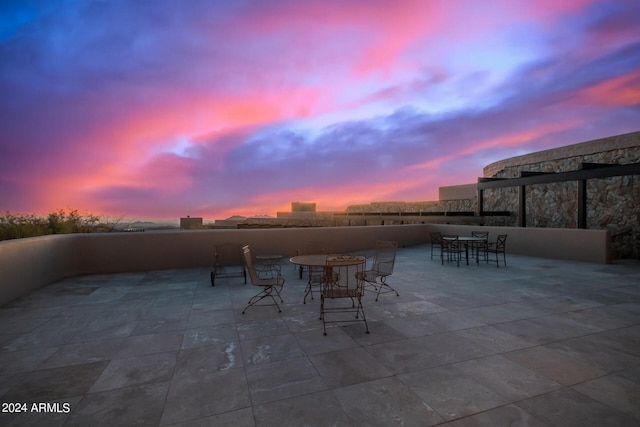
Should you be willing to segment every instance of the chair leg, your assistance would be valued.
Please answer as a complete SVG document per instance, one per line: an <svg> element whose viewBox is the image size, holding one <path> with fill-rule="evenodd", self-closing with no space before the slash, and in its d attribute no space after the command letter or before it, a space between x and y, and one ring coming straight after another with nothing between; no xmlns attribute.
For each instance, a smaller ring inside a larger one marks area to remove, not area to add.
<svg viewBox="0 0 640 427"><path fill-rule="evenodd" d="M387 288L383 293L391 292L395 292L398 297L399 297L399 293L392 287L386 283L386 281L385 277L381 277L381 280L379 284L375 283L378 285L377 293L375 301L378 301L378 298L381 292L383 287Z"/></svg>
<svg viewBox="0 0 640 427"><path fill-rule="evenodd" d="M356 297L357 301L357 305L352 297L352 308L355 309L355 318L357 319L361 316L366 328L366 333L369 334L370 332L368 326L368 324L362 303L361 297ZM326 324L325 299L322 293L321 295L321 304L320 317L319 319L323 321L323 334L327 336ZM329 321L332 322L343 322L341 321ZM332 311L332 308L327 310ZM353 311L350 308L349 311Z"/></svg>
<svg viewBox="0 0 640 427"><path fill-rule="evenodd" d="M438 249L439 248L441 252L440 256L442 253L442 247L440 246L435 246L435 248L432 244L431 249L431 260L433 260L434 253L434 249ZM436 256L438 255L436 252Z"/></svg>
<svg viewBox="0 0 640 427"><path fill-rule="evenodd" d="M491 250L493 251L487 251L487 264L489 261L494 262L495 260L496 264L496 267L499 268L499 252L495 250ZM489 252L495 255L495 259L493 260L489 259L490 257L488 256ZM505 261L505 267L506 265L506 259Z"/></svg>
<svg viewBox="0 0 640 427"><path fill-rule="evenodd" d="M369 330L368 325L364 311L364 309L361 302L361 298L358 298L359 312L362 314L362 318L365 324L366 329L366 333L369 334ZM358 316L358 311L356 314L356 319Z"/></svg>
<svg viewBox="0 0 640 427"><path fill-rule="evenodd" d="M280 298L281 302L284 302L281 297L278 289L271 286L265 288L259 293L250 299L247 306L243 309L242 314L245 314L246 310L251 307L255 305L274 305L280 314L281 310L280 307L271 292L275 290L277 296ZM266 298L271 298L274 304L257 304L261 301Z"/></svg>
<svg viewBox="0 0 640 427"><path fill-rule="evenodd" d="M306 299L308 295L312 295L311 296L312 301L314 299L313 294L312 286L311 282L308 282L306 287L305 290L305 294L303 300L303 304L306 304Z"/></svg>
<svg viewBox="0 0 640 427"><path fill-rule="evenodd" d="M323 324L323 334L327 336L326 327L324 308L324 305L325 299L322 293L321 295L321 304L320 315L319 319L322 320Z"/></svg>

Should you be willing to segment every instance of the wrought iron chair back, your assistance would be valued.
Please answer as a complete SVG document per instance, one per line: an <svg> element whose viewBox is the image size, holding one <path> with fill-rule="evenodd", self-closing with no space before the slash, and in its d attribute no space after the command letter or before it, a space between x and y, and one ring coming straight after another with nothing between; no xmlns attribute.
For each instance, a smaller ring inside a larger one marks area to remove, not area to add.
<svg viewBox="0 0 640 427"><path fill-rule="evenodd" d="M252 297L249 301L247 306L242 310L243 315L249 307L257 305L270 305L275 306L279 313L281 310L276 298L283 302L280 292L285 282L285 278L281 277L279 269L257 270L254 265L249 246L243 246L243 254L247 270L249 271L249 275L252 285L261 288L260 292ZM261 302L266 299L266 302Z"/></svg>
<svg viewBox="0 0 640 427"><path fill-rule="evenodd" d="M325 335L327 334L326 325L330 323L340 323L361 321L365 323L366 333L369 331L362 303L362 297L364 293L364 284L363 275L366 262L366 258L360 256L344 255L329 255L326 262L321 293L321 306L320 317L323 321L323 330ZM338 300L349 299L347 306ZM347 317L343 313L352 314Z"/></svg>

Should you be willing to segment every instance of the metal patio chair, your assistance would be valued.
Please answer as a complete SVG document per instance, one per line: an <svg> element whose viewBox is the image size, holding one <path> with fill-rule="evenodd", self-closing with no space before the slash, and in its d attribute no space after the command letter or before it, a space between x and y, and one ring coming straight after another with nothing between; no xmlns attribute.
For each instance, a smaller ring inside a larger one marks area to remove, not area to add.
<svg viewBox="0 0 640 427"><path fill-rule="evenodd" d="M395 292L398 297L398 292L386 282L387 277L393 273L398 243L397 242L383 241L379 241L376 243L374 259L371 268L362 272L362 278L367 285L371 286L376 294L375 300L378 301L378 298L381 293Z"/></svg>
<svg viewBox="0 0 640 427"><path fill-rule="evenodd" d="M457 235L453 236L442 236L441 264L444 265L445 257L448 263L456 261L458 267L459 267L461 258L464 250L460 241Z"/></svg>
<svg viewBox="0 0 640 427"><path fill-rule="evenodd" d="M256 270L251 255L249 246L243 246L243 254L252 285L261 288L260 292L250 299L247 306L242 310L243 315L249 307L257 305L271 305L276 307L279 313L281 310L276 298L282 303L284 302L281 296L280 292L285 282L278 269L263 270ZM266 299L267 303L259 303Z"/></svg>
<svg viewBox="0 0 640 427"><path fill-rule="evenodd" d="M313 293L316 288L316 292L320 292L323 278L324 271L324 267L305 266L300 264L299 269L299 278L302 279L306 269L308 276L307 285L305 289L305 294L303 300L303 304L306 304L306 300L309 295L313 301L314 297ZM312 255L325 254L324 245L320 242L307 242L304 247L304 249L297 249L297 255Z"/></svg>
<svg viewBox="0 0 640 427"><path fill-rule="evenodd" d="M442 234L439 232L431 232L430 234L431 250L431 260L433 260L434 253L434 249L440 250L440 254L442 254Z"/></svg>
<svg viewBox="0 0 640 427"><path fill-rule="evenodd" d="M363 273L366 265L366 258L361 256L345 255L330 255L327 259L321 293L321 304L320 317L323 322L323 334L327 336L326 323L364 322L367 334L369 331L362 303L364 291Z"/></svg>
<svg viewBox="0 0 640 427"><path fill-rule="evenodd" d="M227 243L223 243L215 246L213 270L210 275L211 281L211 285L215 287L215 280L219 277L243 277L245 285L247 282L247 277L243 255L243 244L229 242Z"/></svg>
<svg viewBox="0 0 640 427"><path fill-rule="evenodd" d="M492 263L494 260L489 259L489 254L495 255L496 266L499 267L499 254L502 254L504 265L506 268L506 244L507 234L497 236L496 242L489 242L484 250L485 256L488 264L490 260Z"/></svg>
<svg viewBox="0 0 640 427"><path fill-rule="evenodd" d="M484 252L486 257L486 252L484 250L488 243L489 232L481 231L472 231L471 234L472 237L479 237L485 240L482 242L475 242L471 245L472 251L472 256L476 256L480 253Z"/></svg>

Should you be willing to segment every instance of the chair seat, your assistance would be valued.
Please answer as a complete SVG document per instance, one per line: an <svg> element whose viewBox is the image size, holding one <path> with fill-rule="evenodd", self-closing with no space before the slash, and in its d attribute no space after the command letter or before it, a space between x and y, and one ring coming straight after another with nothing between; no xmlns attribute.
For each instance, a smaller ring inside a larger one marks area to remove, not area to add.
<svg viewBox="0 0 640 427"><path fill-rule="evenodd" d="M506 268L506 243L507 235L499 235L495 242L487 242L481 250L485 255L487 263L490 261L492 262L495 261L498 268L500 263L499 258L499 254L503 254L503 261ZM495 258L490 260L489 254L495 255Z"/></svg>
<svg viewBox="0 0 640 427"><path fill-rule="evenodd" d="M258 281L253 285L260 286L268 286L266 287L275 286L283 286L284 282L285 282L284 278L280 277L276 277L272 278L258 279Z"/></svg>

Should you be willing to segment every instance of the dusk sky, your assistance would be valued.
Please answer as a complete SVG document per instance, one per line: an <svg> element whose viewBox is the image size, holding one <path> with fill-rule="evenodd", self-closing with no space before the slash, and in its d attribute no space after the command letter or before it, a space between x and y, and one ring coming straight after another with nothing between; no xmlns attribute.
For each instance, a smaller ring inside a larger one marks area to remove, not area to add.
<svg viewBox="0 0 640 427"><path fill-rule="evenodd" d="M289 211L291 202L316 202L318 211L344 210L348 205L384 201L437 201L439 186L475 183L487 164L517 155L640 130L640 0L601 1L593 0L162 0L44 1L2 0L0 10L0 212L39 214L62 209L139 219L175 219L188 215L209 220Z"/></svg>

